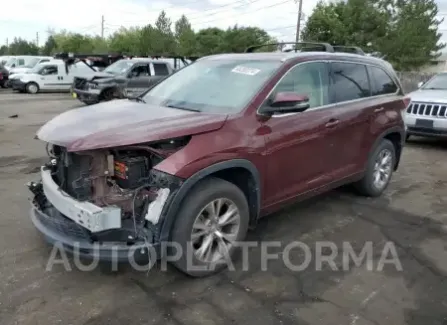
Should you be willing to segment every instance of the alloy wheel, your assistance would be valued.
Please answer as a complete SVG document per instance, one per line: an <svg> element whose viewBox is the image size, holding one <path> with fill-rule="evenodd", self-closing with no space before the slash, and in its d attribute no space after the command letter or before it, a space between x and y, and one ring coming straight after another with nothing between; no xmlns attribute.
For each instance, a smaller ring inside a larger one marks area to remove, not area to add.
<svg viewBox="0 0 447 325"><path fill-rule="evenodd" d="M225 198L218 198L207 204L201 211L196 218L193 225L191 235L191 241L194 253L197 259L206 263L213 263L218 261L227 256L229 251L236 241L239 231L241 223L241 218L239 210L234 202Z"/></svg>
<svg viewBox="0 0 447 325"><path fill-rule="evenodd" d="M393 160L391 151L388 149L384 149L379 152L375 161L374 169L373 174L373 182L374 186L378 189L383 189L389 181L392 171L392 162Z"/></svg>

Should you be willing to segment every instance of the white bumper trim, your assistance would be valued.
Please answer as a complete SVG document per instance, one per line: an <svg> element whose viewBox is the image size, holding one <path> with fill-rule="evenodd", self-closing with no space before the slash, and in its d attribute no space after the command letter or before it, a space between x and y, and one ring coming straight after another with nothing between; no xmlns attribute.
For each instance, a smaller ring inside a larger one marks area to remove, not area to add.
<svg viewBox="0 0 447 325"><path fill-rule="evenodd" d="M76 200L60 189L58 185L54 181L49 170L42 167L41 172L42 182L44 193L50 203L60 212L64 215L92 232L97 232L112 229L116 229L121 227L121 209L113 206L105 207L99 207L89 202L81 202Z"/></svg>

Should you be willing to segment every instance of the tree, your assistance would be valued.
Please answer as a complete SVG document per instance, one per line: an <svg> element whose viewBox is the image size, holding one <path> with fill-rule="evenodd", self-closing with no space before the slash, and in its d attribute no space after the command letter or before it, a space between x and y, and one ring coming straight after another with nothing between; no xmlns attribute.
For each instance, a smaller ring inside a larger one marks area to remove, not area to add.
<svg viewBox="0 0 447 325"><path fill-rule="evenodd" d="M13 42L9 45L9 49L8 54L13 55L38 55L39 52L39 48L33 43L20 38L14 38Z"/></svg>
<svg viewBox="0 0 447 325"><path fill-rule="evenodd" d="M1 47L0 45L0 55L4 55L8 54L8 47L6 45L2 45Z"/></svg>
<svg viewBox="0 0 447 325"><path fill-rule="evenodd" d="M439 50L446 46L440 42L441 35L438 28L442 21L437 20L438 8L435 0L348 0L344 2L330 3L319 2L308 20L302 35L304 40L324 42L332 44L357 46L382 53L396 68L401 70L416 69L428 63L439 55Z"/></svg>
<svg viewBox="0 0 447 325"><path fill-rule="evenodd" d="M174 34L177 42L177 48L176 53L183 56L191 56L195 55L197 50L196 41L196 36L194 31L190 23L184 14L180 19L175 22L175 30Z"/></svg>
<svg viewBox="0 0 447 325"><path fill-rule="evenodd" d="M443 21L443 19L437 19L438 13L438 6L434 0L387 0L382 5L383 10L388 16L390 23L389 30L386 36L379 46L382 48L382 53L386 54L387 59L393 63L397 69L408 70L417 69L435 59L440 55L440 50L445 47L445 43L440 42L442 35L439 31L439 26Z"/></svg>
<svg viewBox="0 0 447 325"><path fill-rule="evenodd" d="M153 44L151 44L151 48L153 48L155 54L159 54L161 55L174 53L176 49L176 43L174 35L171 28L172 22L167 16L166 12L162 11L157 19L155 23L155 31L153 39Z"/></svg>
<svg viewBox="0 0 447 325"><path fill-rule="evenodd" d="M50 35L46 41L42 49L42 54L47 55L51 55L55 53L57 49L57 45L56 41L53 36Z"/></svg>

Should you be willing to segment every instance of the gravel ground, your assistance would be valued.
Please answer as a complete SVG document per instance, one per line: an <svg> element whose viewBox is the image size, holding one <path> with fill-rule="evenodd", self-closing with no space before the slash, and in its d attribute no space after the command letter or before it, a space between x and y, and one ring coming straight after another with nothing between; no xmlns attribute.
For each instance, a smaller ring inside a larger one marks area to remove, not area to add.
<svg viewBox="0 0 447 325"><path fill-rule="evenodd" d="M275 324L356 325L447 324L447 253L446 249L447 201L447 141L413 139L404 150L402 163L385 195L376 199L367 199L356 196L347 190L338 190L294 206L262 220L258 228L249 234L249 239L259 241L279 240L284 246L293 241L300 241L314 247L317 240L333 241L340 249L346 240L359 252L366 242L373 242L374 258L372 269L365 263L342 270L342 254L337 255L335 269L327 266L316 272L314 264L302 271L290 271L281 259L270 261L266 271L261 271L260 248L253 248L249 254L250 269L243 272L237 262L235 271L200 280L191 279L171 268L161 272L160 265L148 272L139 272L127 267L112 275L97 269L91 272L82 272L74 267L71 273L58 264L49 271L45 269L51 250L29 221L26 182L38 178L37 169L46 159L43 144L32 138L40 125L60 112L81 105L67 94L24 95L0 90L0 245L0 324L44 324L145 324L176 325L229 324L260 325ZM392 263L379 270L381 252L391 242L402 266L401 272ZM296 249L290 253L291 261L297 263L304 256ZM16 113L18 118L8 118Z"/></svg>

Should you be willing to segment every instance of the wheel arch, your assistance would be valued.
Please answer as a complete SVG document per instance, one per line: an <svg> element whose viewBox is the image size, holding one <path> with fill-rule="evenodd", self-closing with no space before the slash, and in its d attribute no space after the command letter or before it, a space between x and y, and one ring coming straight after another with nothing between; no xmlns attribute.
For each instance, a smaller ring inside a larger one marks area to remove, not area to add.
<svg viewBox="0 0 447 325"><path fill-rule="evenodd" d="M394 168L395 172L398 169L403 148L405 140L405 133L401 127L395 126L381 133L376 139L372 147L370 155L383 139L386 139L392 142L395 149L396 156L396 160Z"/></svg>
<svg viewBox="0 0 447 325"><path fill-rule="evenodd" d="M164 241L169 240L171 231L181 204L188 193L197 183L206 178L211 177L221 178L234 184L240 188L246 196L250 211L250 227L253 228L256 224L260 212L261 200L261 184L259 172L253 163L245 159L235 159L217 163L199 171L184 181L182 185L171 201L163 219L160 231L160 241Z"/></svg>

